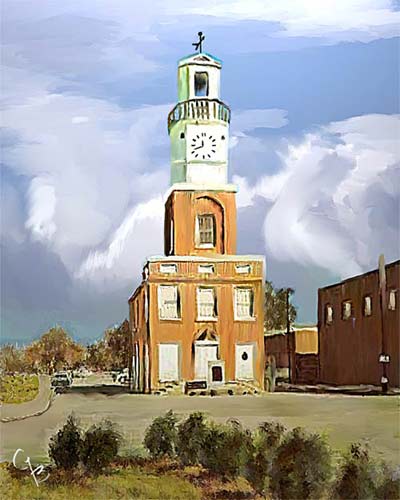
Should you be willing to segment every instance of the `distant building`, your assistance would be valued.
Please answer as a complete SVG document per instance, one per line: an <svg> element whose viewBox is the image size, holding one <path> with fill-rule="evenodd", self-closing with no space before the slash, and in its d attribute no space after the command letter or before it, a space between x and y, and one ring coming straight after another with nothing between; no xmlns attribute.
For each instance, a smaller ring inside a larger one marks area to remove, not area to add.
<svg viewBox="0 0 400 500"><path fill-rule="evenodd" d="M316 326L307 326L303 327L292 327L288 336L285 330L279 331L267 332L264 337L265 345L265 351L267 359L273 355L277 370L277 376L281 378L290 379L290 382L296 384L315 384L318 379L318 331Z"/></svg>
<svg viewBox="0 0 400 500"><path fill-rule="evenodd" d="M236 256L236 221L235 186L227 182L227 171L230 110L220 99L219 91L221 62L209 54L201 53L182 59L178 66L178 103L168 115L168 129L171 141L171 187L165 205L165 256L149 257L144 267L142 283L129 299L130 321L133 338L133 387L138 392L150 392L191 381L199 381L211 388L229 382L241 381L262 387L264 372L263 308L264 298L265 264L263 256Z"/></svg>
<svg viewBox="0 0 400 500"><path fill-rule="evenodd" d="M319 382L337 385L352 385L367 384L380 385L382 372L382 354L386 355L388 377L390 386L399 386L400 320L399 310L400 260L386 265L387 297L387 305L383 316L385 339L382 338L380 298L379 293L379 275L377 269L330 286L319 289L318 294L319 373ZM385 352L381 352L384 340Z"/></svg>

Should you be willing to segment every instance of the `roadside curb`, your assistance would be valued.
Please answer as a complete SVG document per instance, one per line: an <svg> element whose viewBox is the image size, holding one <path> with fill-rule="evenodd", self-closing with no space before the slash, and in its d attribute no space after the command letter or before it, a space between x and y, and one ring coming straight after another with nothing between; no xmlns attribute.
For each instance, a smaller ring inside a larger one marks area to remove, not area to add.
<svg viewBox="0 0 400 500"><path fill-rule="evenodd" d="M11 417L1 418L0 421L2 423L7 423L15 421L19 421L27 419L33 417L39 416L43 414L49 410L51 406L54 401L56 396L55 392L52 389L50 392L49 398L44 409L43 409L31 414L21 416Z"/></svg>

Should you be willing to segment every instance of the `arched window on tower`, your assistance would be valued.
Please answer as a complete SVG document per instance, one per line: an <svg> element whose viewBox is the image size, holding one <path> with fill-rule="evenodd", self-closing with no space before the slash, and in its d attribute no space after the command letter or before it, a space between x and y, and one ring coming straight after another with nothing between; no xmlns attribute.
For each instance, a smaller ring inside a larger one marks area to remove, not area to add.
<svg viewBox="0 0 400 500"><path fill-rule="evenodd" d="M196 223L196 232L195 239L197 247L206 248L213 248L215 245L215 218L213 214L202 214L197 216Z"/></svg>
<svg viewBox="0 0 400 500"><path fill-rule="evenodd" d="M195 96L198 97L207 97L209 93L209 84L208 73L206 72L196 72L194 76L194 84Z"/></svg>

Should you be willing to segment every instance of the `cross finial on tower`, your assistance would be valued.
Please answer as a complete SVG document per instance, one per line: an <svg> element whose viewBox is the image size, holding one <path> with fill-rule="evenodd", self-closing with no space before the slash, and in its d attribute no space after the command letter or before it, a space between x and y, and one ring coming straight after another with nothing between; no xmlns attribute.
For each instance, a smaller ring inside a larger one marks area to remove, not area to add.
<svg viewBox="0 0 400 500"><path fill-rule="evenodd" d="M191 44L196 48L194 49L199 51L200 54L202 51L202 43L205 39L205 34L204 36L202 32L198 32L199 41Z"/></svg>

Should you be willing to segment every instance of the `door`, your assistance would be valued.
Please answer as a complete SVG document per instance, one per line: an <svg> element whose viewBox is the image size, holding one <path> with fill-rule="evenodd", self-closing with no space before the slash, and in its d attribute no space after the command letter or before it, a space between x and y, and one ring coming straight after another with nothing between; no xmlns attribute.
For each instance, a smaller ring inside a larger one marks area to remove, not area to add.
<svg viewBox="0 0 400 500"><path fill-rule="evenodd" d="M201 344L200 342L196 342L195 347L195 380L207 380L208 374L208 361L213 361L217 360L217 356L218 344Z"/></svg>
<svg viewBox="0 0 400 500"><path fill-rule="evenodd" d="M159 381L179 381L179 344L159 344Z"/></svg>
<svg viewBox="0 0 400 500"><path fill-rule="evenodd" d="M235 373L236 379L249 380L254 379L254 344L236 344L236 371Z"/></svg>

